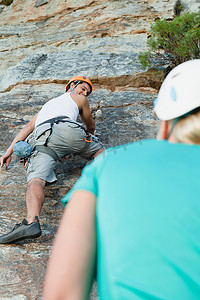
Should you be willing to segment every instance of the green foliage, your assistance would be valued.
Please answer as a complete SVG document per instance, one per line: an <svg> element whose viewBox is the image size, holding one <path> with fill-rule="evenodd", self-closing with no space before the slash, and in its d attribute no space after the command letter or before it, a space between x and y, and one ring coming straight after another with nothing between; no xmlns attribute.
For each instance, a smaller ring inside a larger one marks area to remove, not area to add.
<svg viewBox="0 0 200 300"><path fill-rule="evenodd" d="M140 62L143 68L147 67L147 63L149 66L151 51L158 53L170 53L174 58L175 66L183 62L191 59L200 58L200 11L197 13L190 13L188 12L180 16L175 17L172 21L167 21L166 19L158 20L153 24L151 25L150 36L148 40L148 47L149 51L140 54Z"/></svg>
<svg viewBox="0 0 200 300"><path fill-rule="evenodd" d="M140 57L139 58L141 66L143 69L150 68L151 66L151 59L150 52L146 51L147 52L140 53Z"/></svg>

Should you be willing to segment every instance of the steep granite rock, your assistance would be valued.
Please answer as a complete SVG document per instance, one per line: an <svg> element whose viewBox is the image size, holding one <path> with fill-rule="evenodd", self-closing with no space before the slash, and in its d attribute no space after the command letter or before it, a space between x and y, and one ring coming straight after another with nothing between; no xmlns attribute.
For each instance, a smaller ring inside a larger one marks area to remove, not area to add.
<svg viewBox="0 0 200 300"><path fill-rule="evenodd" d="M159 0L144 1L140 0L134 1L126 0L122 1L112 0L109 1L101 0L68 1L50 0L45 5L37 6L38 1L34 0L14 0L10 6L1 6L0 33L0 76L9 66L14 66L24 58L29 55L37 53L45 54L54 52L78 50L90 50L94 52L98 52L123 53L124 51L138 53L146 48L146 35L152 22L159 17L172 17L175 0L167 0L163 1ZM183 1L185 3L185 9L198 9L199 5L198 1Z"/></svg>

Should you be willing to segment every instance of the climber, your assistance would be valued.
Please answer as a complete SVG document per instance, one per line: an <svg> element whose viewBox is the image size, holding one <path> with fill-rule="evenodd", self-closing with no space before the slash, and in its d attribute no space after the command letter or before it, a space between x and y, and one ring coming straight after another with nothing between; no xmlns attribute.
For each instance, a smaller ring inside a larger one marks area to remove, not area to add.
<svg viewBox="0 0 200 300"><path fill-rule="evenodd" d="M71 154L77 154L87 160L94 158L104 150L104 146L95 135L95 123L91 114L87 97L93 90L92 82L85 76L76 76L70 79L66 87L66 93L47 102L35 116L18 134L14 139L10 146L0 160L1 167L5 164L7 169L10 162L13 151L13 147L17 146L19 141L26 141L30 142L32 149L31 155L27 159L25 169L27 180L26 200L27 216L21 223L17 224L12 231L7 234L0 236L0 243L4 244L8 243L12 243L29 238L39 237L41 233L39 218L44 200L44 188L47 183L51 183L56 181L56 177L54 171L56 160ZM76 121L79 113L86 127L84 127Z"/></svg>
<svg viewBox="0 0 200 300"><path fill-rule="evenodd" d="M186 62L173 69L164 80L155 103L155 112L161 121L157 139L145 140L128 144L126 148L120 147L108 149L89 165L84 170L80 178L72 189L63 199L64 205L68 202L56 237L47 272L44 288L43 300L72 299L88 299L94 276L96 274L99 295L99 299L110 300L163 299L200 300L199 264L200 260L200 186L199 182L200 174L200 59Z"/></svg>

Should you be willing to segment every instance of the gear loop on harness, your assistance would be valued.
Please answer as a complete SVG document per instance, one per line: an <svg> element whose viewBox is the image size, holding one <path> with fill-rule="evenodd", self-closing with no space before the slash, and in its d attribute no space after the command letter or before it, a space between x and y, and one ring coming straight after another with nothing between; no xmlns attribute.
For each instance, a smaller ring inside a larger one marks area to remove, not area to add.
<svg viewBox="0 0 200 300"><path fill-rule="evenodd" d="M84 138L85 141L89 143L93 142L92 141L92 135L88 134L87 133L86 138ZM90 140L89 138L90 136ZM87 140L87 138L88 138L88 139Z"/></svg>

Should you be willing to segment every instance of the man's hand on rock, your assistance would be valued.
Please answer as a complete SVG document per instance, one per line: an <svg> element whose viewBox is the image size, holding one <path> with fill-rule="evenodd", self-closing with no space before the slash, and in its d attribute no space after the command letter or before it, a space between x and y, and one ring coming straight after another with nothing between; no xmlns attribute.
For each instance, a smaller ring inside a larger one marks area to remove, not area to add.
<svg viewBox="0 0 200 300"><path fill-rule="evenodd" d="M6 165L6 169L7 169L11 161L11 155L5 153L0 159L0 165L2 168L5 163Z"/></svg>

